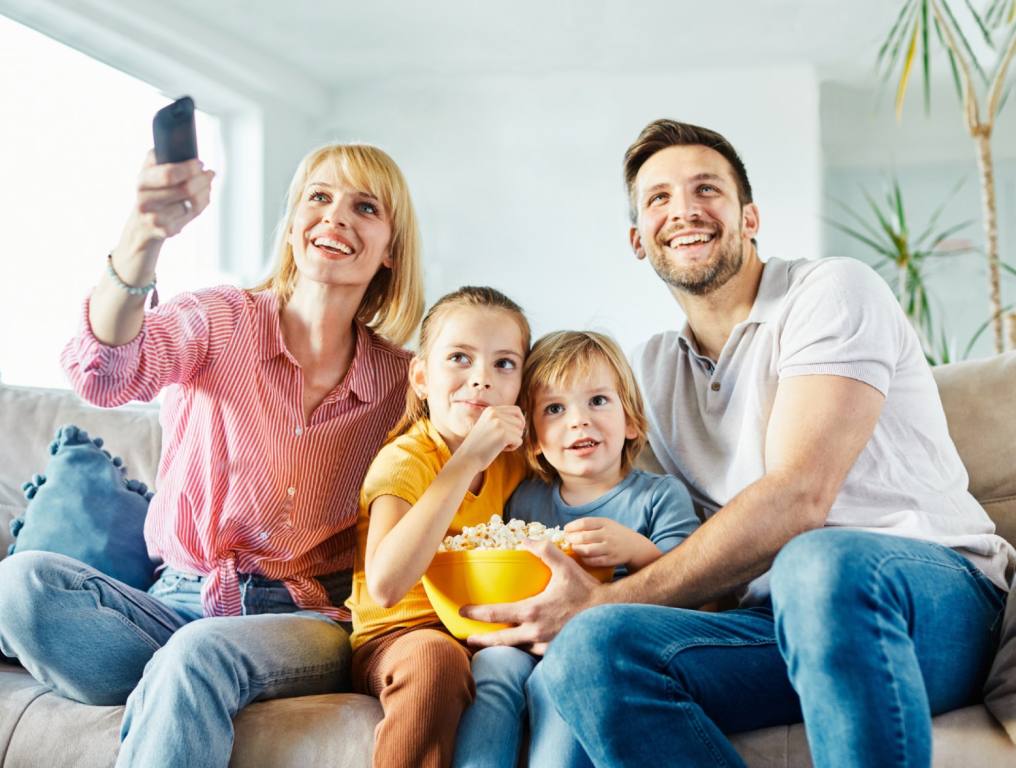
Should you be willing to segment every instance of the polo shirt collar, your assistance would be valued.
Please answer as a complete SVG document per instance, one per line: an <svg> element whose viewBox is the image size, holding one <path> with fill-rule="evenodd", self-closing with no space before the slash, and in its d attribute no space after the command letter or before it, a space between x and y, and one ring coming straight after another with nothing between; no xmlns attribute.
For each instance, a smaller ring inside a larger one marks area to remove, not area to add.
<svg viewBox="0 0 1016 768"><path fill-rule="evenodd" d="M764 263L762 275L756 297L746 323L764 323L776 318L786 296L789 283L789 272L790 262L776 258L772 258Z"/></svg>
<svg viewBox="0 0 1016 768"><path fill-rule="evenodd" d="M357 319L354 325L356 337L354 354L348 371L342 382L325 398L326 402L351 392L364 402L373 402L383 395L376 371L375 334ZM295 366L300 366L285 345L281 330L278 299L275 293L271 290L253 294L257 318L259 357L264 361L283 355Z"/></svg>
<svg viewBox="0 0 1016 768"><path fill-rule="evenodd" d="M788 290L790 262L776 258L771 258L763 264L763 270L757 294L748 317L742 324L762 323L775 319ZM704 357L700 351L689 324L686 321L678 337L678 341L683 350L699 357Z"/></svg>

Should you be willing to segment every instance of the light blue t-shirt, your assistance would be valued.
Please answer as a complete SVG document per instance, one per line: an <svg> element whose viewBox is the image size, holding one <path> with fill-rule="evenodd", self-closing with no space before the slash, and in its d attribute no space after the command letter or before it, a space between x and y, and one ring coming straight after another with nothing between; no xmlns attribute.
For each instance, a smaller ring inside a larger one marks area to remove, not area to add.
<svg viewBox="0 0 1016 768"><path fill-rule="evenodd" d="M507 518L541 522L548 526L563 526L574 520L585 517L602 517L614 520L646 537L665 553L677 546L697 528L700 522L695 514L689 492L681 481L671 475L659 475L633 469L621 482L592 502L575 506L568 505L561 497L559 480L549 485L536 478L525 480L511 496L505 510ZM617 568L615 577L622 576L627 572L622 568Z"/></svg>

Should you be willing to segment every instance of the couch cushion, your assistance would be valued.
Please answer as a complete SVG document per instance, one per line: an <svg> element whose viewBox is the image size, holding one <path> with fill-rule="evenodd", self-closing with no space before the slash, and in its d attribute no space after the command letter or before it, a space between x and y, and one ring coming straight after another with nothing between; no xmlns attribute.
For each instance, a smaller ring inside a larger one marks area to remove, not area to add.
<svg viewBox="0 0 1016 768"><path fill-rule="evenodd" d="M970 491L983 505L997 525L998 533L1016 544L1016 391L1016 351L999 356L936 367L933 371L946 413L950 434L970 475Z"/></svg>
<svg viewBox="0 0 1016 768"><path fill-rule="evenodd" d="M357 694L331 694L254 703L235 719L236 736L231 768L369 768L374 730L382 715L378 700ZM0 666L0 739L5 736L4 725L22 719L4 756L4 741L0 740L0 761L4 766L75 766L79 768L110 768L114 762L123 707L88 707L46 692L22 669ZM1016 765L1016 747L982 706L976 705L938 716L933 721L933 768L967 768L984 765ZM797 724L732 735L732 742L750 768L812 768L803 725Z"/></svg>
<svg viewBox="0 0 1016 768"><path fill-rule="evenodd" d="M131 476L150 486L154 485L161 442L157 407L143 404L132 405L114 409L101 409L85 404L70 391L0 385L0 467L0 556L4 555L11 540L8 529L10 519L20 514L27 504L20 486L42 468L48 456L47 447L59 426L70 423L104 437L108 445L114 446L128 468Z"/></svg>
<svg viewBox="0 0 1016 768"><path fill-rule="evenodd" d="M971 768L975 766L1016 766L1016 746L981 705L974 705L938 716L933 719L933 752L932 767L937 768ZM732 743L750 768L812 768L804 727L799 724L765 729L732 735Z"/></svg>
<svg viewBox="0 0 1016 768"><path fill-rule="evenodd" d="M335 766L366 768L371 764L375 728L383 714L378 699L358 694L331 694L285 699L256 703L243 710L235 720L236 739L230 764L233 768L268 768L272 766L295 768L331 768Z"/></svg>
<svg viewBox="0 0 1016 768"><path fill-rule="evenodd" d="M47 693L47 689L36 681L22 668L5 663L0 663L0 764L11 765L5 758L12 735L19 724L25 711L34 700Z"/></svg>
<svg viewBox="0 0 1016 768"><path fill-rule="evenodd" d="M368 768L371 760L374 730L382 715L377 699L357 694L332 694L258 702L244 709L235 720L236 738L230 765L234 768ZM78 768L111 768L115 762L123 707L87 706L47 692L21 668L0 665L0 762L5 766L74 766Z"/></svg>

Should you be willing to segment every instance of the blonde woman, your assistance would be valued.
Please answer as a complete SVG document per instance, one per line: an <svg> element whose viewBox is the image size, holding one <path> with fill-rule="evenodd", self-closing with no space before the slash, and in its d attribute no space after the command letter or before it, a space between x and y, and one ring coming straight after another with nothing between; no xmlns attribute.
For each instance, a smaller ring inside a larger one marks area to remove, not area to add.
<svg viewBox="0 0 1016 768"><path fill-rule="evenodd" d="M145 312L162 244L206 209L213 175L197 161L156 165L151 155L141 172L134 209L85 307L83 329L65 348L62 361L78 394L102 407L153 398L162 390L163 453L145 531L148 549L167 566L148 593L133 589L67 557L37 551L15 554L0 564L4 598L0 607L0 647L57 693L90 704L126 704L117 766L227 766L232 748L232 717L252 700L335 691L348 687L350 650L345 599L349 596L359 492L365 472L404 407L409 356L400 346L416 328L423 309L417 222L403 176L391 158L375 147L332 144L309 153L296 170L278 233L276 271L253 291L224 286L184 294Z"/></svg>

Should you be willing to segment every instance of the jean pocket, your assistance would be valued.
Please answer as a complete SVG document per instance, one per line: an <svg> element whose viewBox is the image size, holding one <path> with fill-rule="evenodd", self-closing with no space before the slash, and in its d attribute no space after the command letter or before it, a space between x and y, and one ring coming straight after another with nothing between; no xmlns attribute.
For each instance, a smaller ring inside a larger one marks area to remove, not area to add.
<svg viewBox="0 0 1016 768"><path fill-rule="evenodd" d="M202 577L196 575L178 571L167 567L148 591L150 595L159 598L165 598L173 595L199 593L201 589Z"/></svg>

